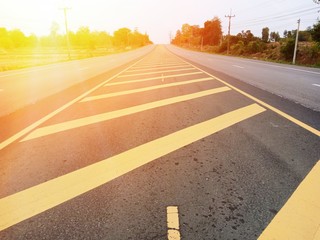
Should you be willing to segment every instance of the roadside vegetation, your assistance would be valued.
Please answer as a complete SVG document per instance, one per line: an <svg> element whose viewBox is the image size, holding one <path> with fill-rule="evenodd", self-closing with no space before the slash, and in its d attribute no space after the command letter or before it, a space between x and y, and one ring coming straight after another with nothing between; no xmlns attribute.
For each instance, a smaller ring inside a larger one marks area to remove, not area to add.
<svg viewBox="0 0 320 240"><path fill-rule="evenodd" d="M88 26L79 28L77 32L69 32L69 49L68 47L66 35L58 34L59 26L53 22L51 29L51 33L47 36L43 36L39 37L34 34L27 36L19 29L9 30L0 27L0 71L10 70L39 65L42 65L57 62L79 59L91 57L100 56L126 51L144 46L152 43L147 34L141 34L137 29L133 31L127 28L120 28L111 35L103 31L91 31Z"/></svg>
<svg viewBox="0 0 320 240"><path fill-rule="evenodd" d="M228 54L235 56L239 56L262 60L290 63L292 62L294 51L296 35L296 30L285 30L282 36L280 36L279 32L272 31L267 27L263 28L261 32L261 36L254 36L250 30L244 30L236 35L230 35L229 40L227 35L222 35L221 22L217 16L212 19L205 22L203 27L196 25L183 24L181 30L177 31L175 36L172 40L171 43L178 46L194 50L220 54ZM299 31L298 38L299 39L298 44L296 62L297 64L311 66L320 67L320 20L317 23L305 30ZM228 39L230 45L228 50Z"/></svg>

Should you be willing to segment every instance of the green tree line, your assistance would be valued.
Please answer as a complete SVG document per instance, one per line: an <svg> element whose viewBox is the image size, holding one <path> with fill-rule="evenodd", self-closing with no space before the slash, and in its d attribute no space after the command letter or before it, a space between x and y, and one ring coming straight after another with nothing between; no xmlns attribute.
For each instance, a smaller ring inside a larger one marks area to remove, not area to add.
<svg viewBox="0 0 320 240"><path fill-rule="evenodd" d="M228 41L230 45L230 54L234 55L251 56L274 60L285 61L292 60L296 35L296 30L285 30L282 38L279 33L280 32L272 31L267 27L264 27L261 32L261 36L256 36L249 30L242 31L236 35L227 36L222 34L221 22L218 17L214 17L214 18L203 23L203 28L198 25L183 24L181 28L177 32L171 43L179 46L217 53L227 54ZM299 32L299 38L298 57L301 63L312 64L320 64L320 20L317 23L305 30Z"/></svg>
<svg viewBox="0 0 320 240"><path fill-rule="evenodd" d="M92 31L87 27L81 27L75 32L69 31L69 39L71 47L76 48L92 49L99 48L114 48L141 47L152 43L147 34L142 34L136 29L133 31L127 28L121 28L117 30L111 35L104 31ZM50 34L46 36L39 37L34 34L27 36L19 29L9 30L0 26L0 49L34 48L35 47L67 47L67 39L65 34L63 35L58 33L59 28L57 24L53 23Z"/></svg>

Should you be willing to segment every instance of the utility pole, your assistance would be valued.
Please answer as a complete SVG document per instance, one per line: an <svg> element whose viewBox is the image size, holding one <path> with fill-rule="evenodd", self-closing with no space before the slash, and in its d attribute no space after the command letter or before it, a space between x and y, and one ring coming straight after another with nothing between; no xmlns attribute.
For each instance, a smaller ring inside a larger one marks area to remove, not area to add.
<svg viewBox="0 0 320 240"><path fill-rule="evenodd" d="M70 8L64 7L65 8L61 8L64 12L65 23L66 37L67 42L68 54L68 59L71 60L70 49L69 31L68 30L67 14L67 10L70 10Z"/></svg>
<svg viewBox="0 0 320 240"><path fill-rule="evenodd" d="M298 39L300 24L300 18L297 23L298 23L298 26L296 34L295 46L294 51L293 62L291 63L295 64L296 59L296 55L298 43Z"/></svg>
<svg viewBox="0 0 320 240"><path fill-rule="evenodd" d="M235 17L235 15L231 15L232 10L230 10L230 15L225 15L225 17L229 18L228 32L227 47L227 54L229 54L230 48L230 34L231 22L231 18L234 17Z"/></svg>

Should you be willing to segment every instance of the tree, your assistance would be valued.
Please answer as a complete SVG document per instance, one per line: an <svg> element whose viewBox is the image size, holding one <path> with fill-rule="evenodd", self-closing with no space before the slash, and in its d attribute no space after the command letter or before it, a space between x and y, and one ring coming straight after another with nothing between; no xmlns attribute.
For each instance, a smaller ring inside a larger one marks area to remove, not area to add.
<svg viewBox="0 0 320 240"><path fill-rule="evenodd" d="M129 35L130 39L129 40L131 46L136 47L140 47L150 43L149 38L147 34L144 34L144 35L139 32L137 28L136 28L133 33Z"/></svg>
<svg viewBox="0 0 320 240"><path fill-rule="evenodd" d="M298 38L299 42L303 42L301 41L307 42L311 41L311 37L312 39L311 34L309 29L309 31L307 30L305 31L299 31L299 35Z"/></svg>
<svg viewBox="0 0 320 240"><path fill-rule="evenodd" d="M295 45L295 40L292 38L291 38L287 40L286 44L281 47L281 50L280 50L286 60L291 60L293 57Z"/></svg>
<svg viewBox="0 0 320 240"><path fill-rule="evenodd" d="M38 44L38 39L36 35L35 34L31 34L28 38L27 36L27 40L26 44L28 47L32 47L33 48L37 46Z"/></svg>
<svg viewBox="0 0 320 240"><path fill-rule="evenodd" d="M15 29L9 32L9 36L12 41L14 49L15 48L17 48L25 46L27 41L26 41L27 39L23 32L22 33L19 29Z"/></svg>
<svg viewBox="0 0 320 240"><path fill-rule="evenodd" d="M181 36L181 43L189 43L192 36L192 30L190 25L186 23L187 24L183 24L181 30L182 35Z"/></svg>
<svg viewBox="0 0 320 240"><path fill-rule="evenodd" d="M108 48L112 47L112 36L105 32L104 31L100 32L95 31L95 32L92 33L93 40L97 46L102 47Z"/></svg>
<svg viewBox="0 0 320 240"><path fill-rule="evenodd" d="M196 45L201 45L201 40L203 31L204 30L200 28L199 25L194 25L192 26L191 27L191 37L190 41L191 45L198 46Z"/></svg>
<svg viewBox="0 0 320 240"><path fill-rule="evenodd" d="M4 48L6 49L11 48L13 47L13 43L9 36L9 33L6 28L0 28L0 48Z"/></svg>
<svg viewBox="0 0 320 240"><path fill-rule="evenodd" d="M131 30L127 28L121 28L114 32L114 36L113 40L114 46L120 47L124 47L129 46L129 35L131 34Z"/></svg>
<svg viewBox="0 0 320 240"><path fill-rule="evenodd" d="M176 45L180 45L181 43L181 37L182 35L180 30L177 30L175 37L172 41L172 43Z"/></svg>
<svg viewBox="0 0 320 240"><path fill-rule="evenodd" d="M247 31L242 30L241 32L237 34L238 41L242 41L246 44L247 44L252 41L253 41L255 37L254 36L251 32L251 30L245 30Z"/></svg>
<svg viewBox="0 0 320 240"><path fill-rule="evenodd" d="M292 31L289 31L285 30L283 34L285 39L286 38L289 39L287 38L292 38L293 36Z"/></svg>
<svg viewBox="0 0 320 240"><path fill-rule="evenodd" d="M271 32L270 35L270 40L272 41L279 42L280 38L279 32Z"/></svg>
<svg viewBox="0 0 320 240"><path fill-rule="evenodd" d="M270 28L266 27L262 29L262 41L264 42L268 42L269 40L269 29Z"/></svg>
<svg viewBox="0 0 320 240"><path fill-rule="evenodd" d="M75 45L86 48L94 48L94 45L91 38L91 35L89 27L80 27L76 33L75 38Z"/></svg>
<svg viewBox="0 0 320 240"><path fill-rule="evenodd" d="M222 34L221 22L219 18L218 17L214 17L211 21L207 21L204 23L203 36L203 44L206 45L218 45L220 42Z"/></svg>
<svg viewBox="0 0 320 240"><path fill-rule="evenodd" d="M312 37L313 41L315 41L319 43L320 43L320 21L317 22L319 23L314 24L313 27L310 32Z"/></svg>

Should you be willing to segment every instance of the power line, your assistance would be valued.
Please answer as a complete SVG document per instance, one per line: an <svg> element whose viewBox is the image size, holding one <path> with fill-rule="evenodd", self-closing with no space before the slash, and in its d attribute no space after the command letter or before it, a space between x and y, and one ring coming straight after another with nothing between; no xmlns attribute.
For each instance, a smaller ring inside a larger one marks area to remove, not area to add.
<svg viewBox="0 0 320 240"><path fill-rule="evenodd" d="M304 9L296 11L286 14L280 14L282 15L276 14L270 15L262 18L254 19L250 19L245 21L245 22L243 20L243 23L246 23L248 25L253 25L266 22L268 21L277 19L278 20L282 20L289 19L297 15L301 15L303 13L308 13L312 11L315 11L315 8L306 8L308 9ZM235 26L241 25L241 21L234 25L237 25ZM251 23L248 23L249 22Z"/></svg>

